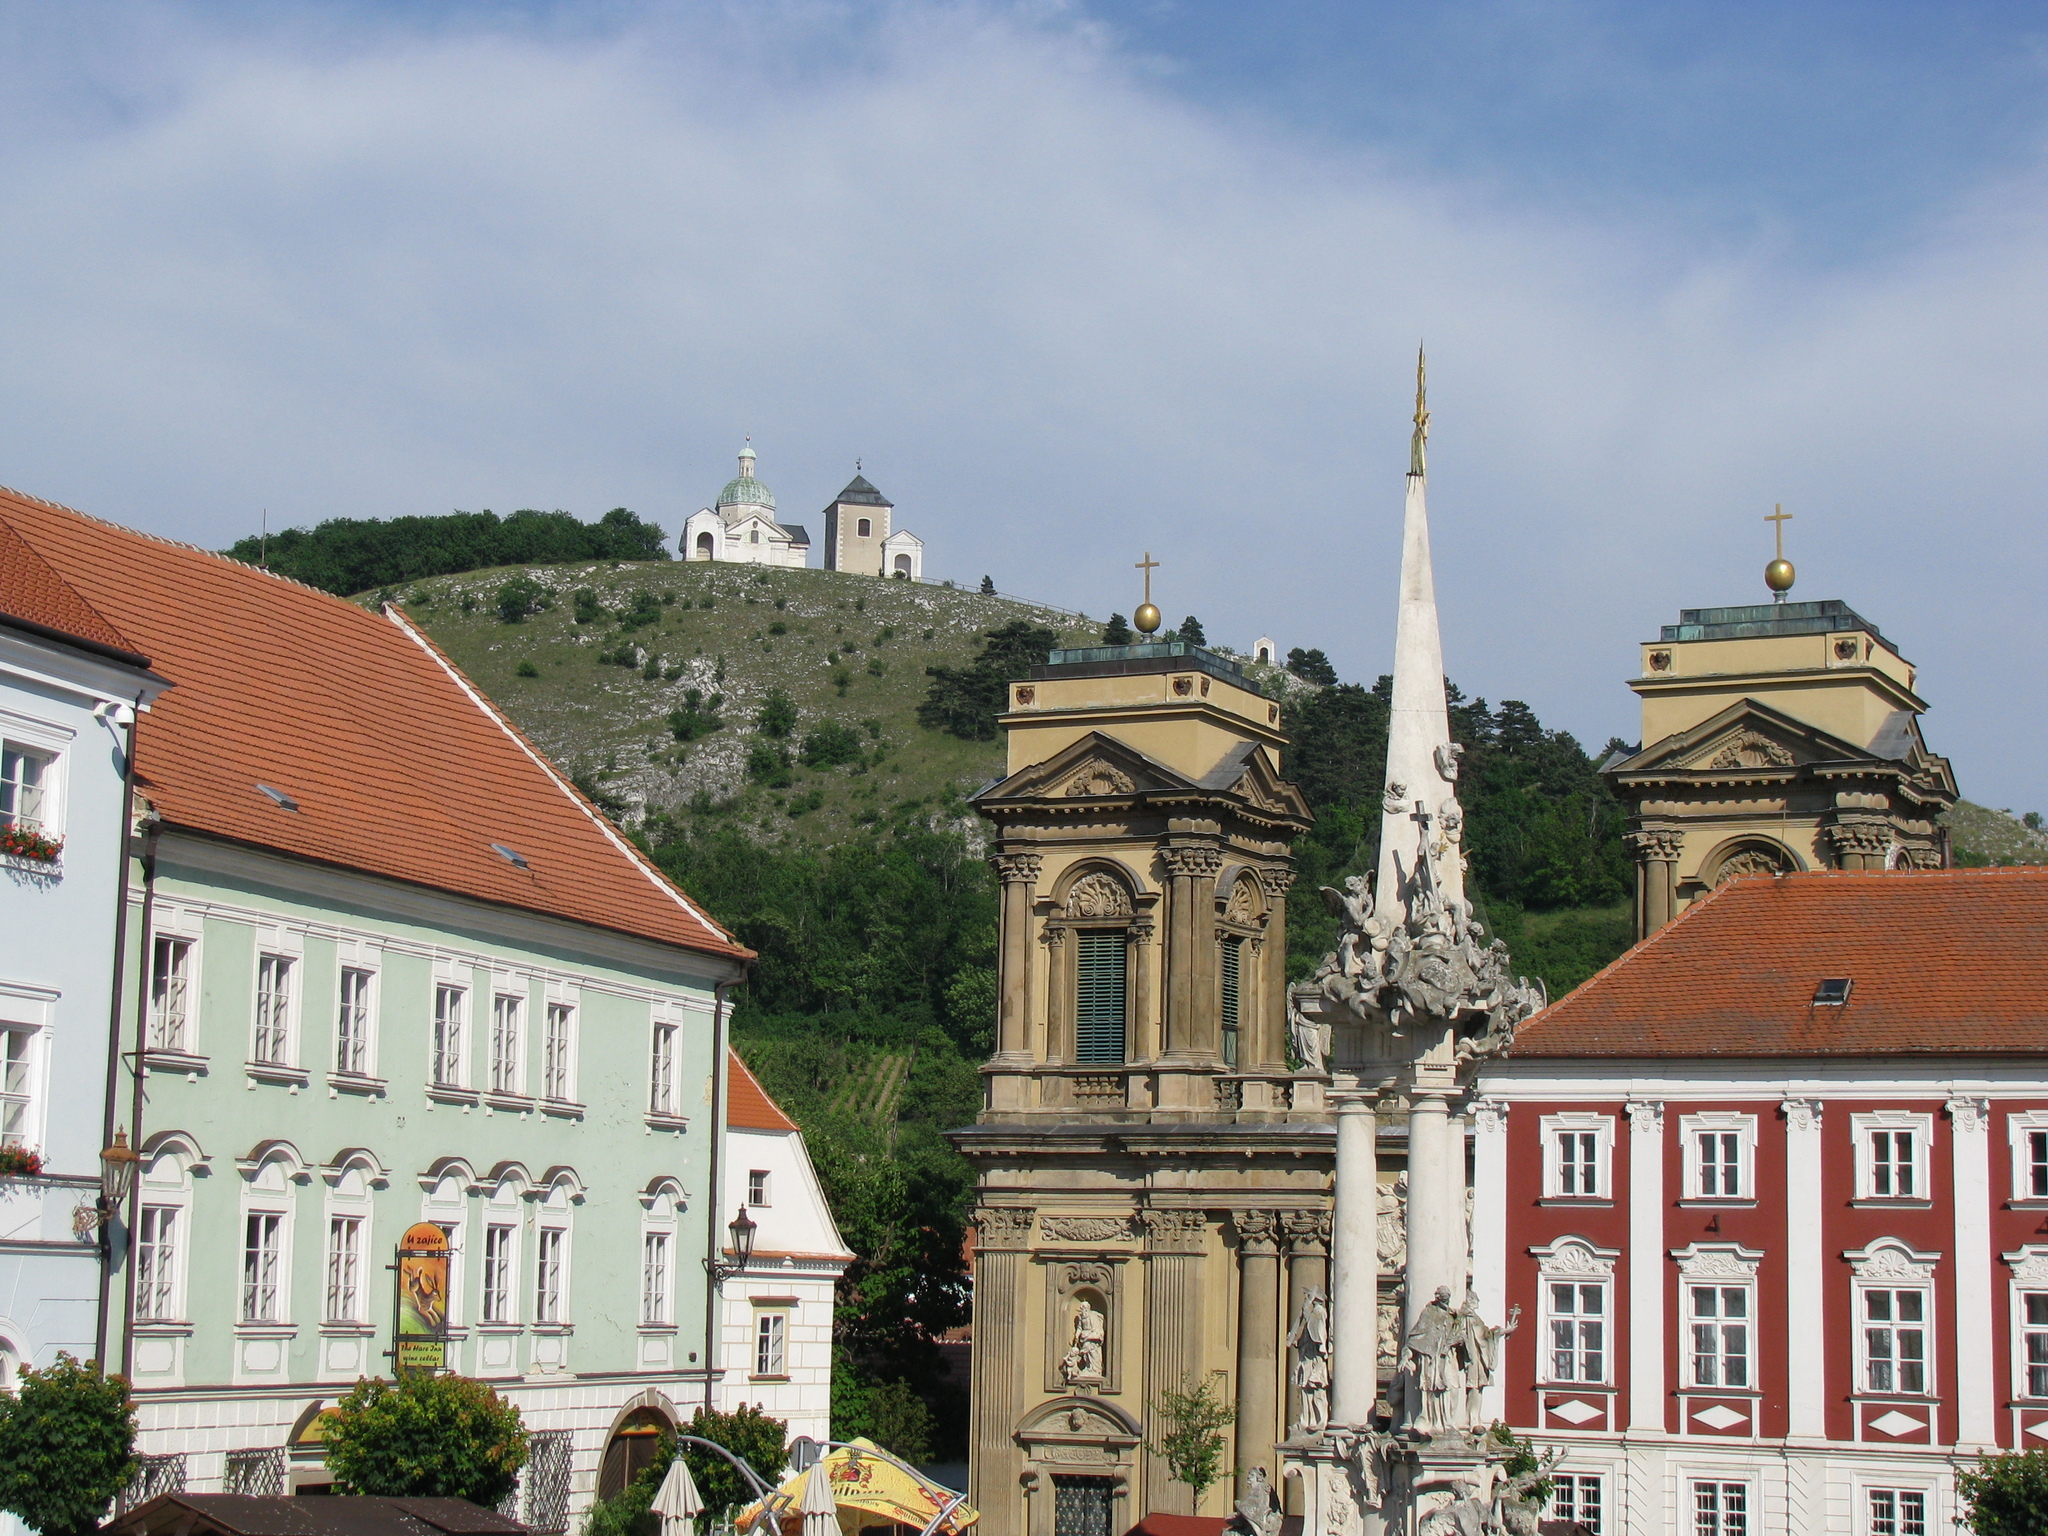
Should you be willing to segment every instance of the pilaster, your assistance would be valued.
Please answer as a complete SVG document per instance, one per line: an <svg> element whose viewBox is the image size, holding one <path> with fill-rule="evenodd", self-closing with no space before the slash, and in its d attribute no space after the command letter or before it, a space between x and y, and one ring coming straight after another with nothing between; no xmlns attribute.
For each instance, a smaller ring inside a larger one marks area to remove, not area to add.
<svg viewBox="0 0 2048 1536"><path fill-rule="evenodd" d="M1287 1320L1289 1334L1299 1320L1309 1291L1321 1291L1327 1300L1329 1294L1328 1259L1333 1227L1331 1211L1289 1210L1280 1215L1288 1242L1288 1295ZM1285 1431L1291 1435L1302 1418L1299 1391L1294 1384L1299 1352L1290 1349L1287 1361L1288 1381L1285 1416Z"/></svg>
<svg viewBox="0 0 2048 1536"><path fill-rule="evenodd" d="M1661 1101L1633 1100L1625 1105L1629 1123L1629 1219L1628 1288L1630 1360L1628 1422L1630 1429L1662 1433L1666 1428L1666 1395L1664 1297L1665 1247L1664 1210L1664 1107Z"/></svg>
<svg viewBox="0 0 2048 1536"><path fill-rule="evenodd" d="M1470 1108L1474 1132L1472 1287L1480 1297L1482 1309L1498 1315L1506 1304L1506 1249L1499 1237L1507 1231L1507 1147L1506 1122L1510 1106L1506 1100L1482 1098L1474 1100ZM1483 1394L1481 1423L1492 1423L1505 1417L1505 1366L1495 1370L1494 1378Z"/></svg>
<svg viewBox="0 0 2048 1536"><path fill-rule="evenodd" d="M1183 1390L1202 1359L1196 1335L1200 1326L1200 1270L1204 1254L1207 1220L1203 1211L1180 1208L1149 1208L1138 1213L1147 1233L1144 1260L1147 1278L1145 1372L1145 1405L1157 1404L1166 1392ZM1190 1488L1172 1479L1165 1460L1148 1446L1144 1452L1143 1509L1188 1515L1195 1512Z"/></svg>
<svg viewBox="0 0 2048 1536"><path fill-rule="evenodd" d="M1014 1437L1023 1396L1022 1284L1036 1210L1022 1206L984 1206L976 1210L975 1325L972 1346L973 1397L970 1428L972 1501L982 1513L986 1536L1030 1536L1018 1523L1023 1514L1016 1494L1022 1463Z"/></svg>
<svg viewBox="0 0 2048 1536"><path fill-rule="evenodd" d="M1824 1312L1824 1270L1821 1115L1822 1100L1792 1097L1782 1102L1786 1141L1786 1256L1788 1299L1788 1433L1795 1438L1825 1439L1827 1327Z"/></svg>
<svg viewBox="0 0 2048 1536"><path fill-rule="evenodd" d="M1274 1211L1234 1211L1232 1220L1238 1236L1239 1274L1235 1448L1238 1492L1243 1494L1245 1475L1255 1466L1264 1468L1271 1486L1279 1488L1279 1467L1273 1448L1280 1438L1279 1317L1280 1223Z"/></svg>
<svg viewBox="0 0 2048 1536"><path fill-rule="evenodd" d="M1989 1127L1989 1100L1961 1094L1949 1099L1946 1106L1951 1121L1955 1247L1958 1438L1962 1447L1991 1449L1995 1444L1997 1408L1992 1319L2002 1304L1993 1291Z"/></svg>

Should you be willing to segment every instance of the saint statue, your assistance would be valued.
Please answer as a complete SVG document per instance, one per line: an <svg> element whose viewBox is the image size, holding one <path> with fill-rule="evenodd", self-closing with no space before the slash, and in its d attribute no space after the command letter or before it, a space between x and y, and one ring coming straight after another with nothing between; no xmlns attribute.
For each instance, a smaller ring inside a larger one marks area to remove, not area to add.
<svg viewBox="0 0 2048 1536"><path fill-rule="evenodd" d="M1481 1317L1473 1288L1468 1285L1465 1301L1457 1316L1458 1344L1462 1357L1467 1424L1481 1423L1483 1392L1495 1380L1501 1340L1517 1330L1521 1309L1519 1305L1511 1307L1505 1325L1490 1328Z"/></svg>
<svg viewBox="0 0 2048 1536"><path fill-rule="evenodd" d="M1421 1311L1406 1338L1406 1364L1412 1373L1414 1388L1419 1392L1420 1408L1413 1427L1420 1435L1435 1437L1457 1428L1452 1415L1463 1410L1465 1382L1457 1349L1460 1339L1460 1319L1450 1304L1451 1288L1439 1285L1431 1301Z"/></svg>
<svg viewBox="0 0 2048 1536"><path fill-rule="evenodd" d="M1294 1053L1304 1072L1320 1075L1326 1071L1325 1061L1331 1031L1330 1026L1308 1017L1294 991L1287 994L1287 1009L1290 1038Z"/></svg>
<svg viewBox="0 0 2048 1536"><path fill-rule="evenodd" d="M1236 1502L1230 1527L1248 1536L1276 1536L1284 1519L1284 1514L1277 1504L1264 1467L1255 1465L1247 1471L1243 1490Z"/></svg>
<svg viewBox="0 0 2048 1536"><path fill-rule="evenodd" d="M1299 1436L1312 1436L1320 1433L1328 1422L1328 1396L1331 1378L1329 1351L1330 1336L1327 1301L1321 1289L1310 1287L1305 1294L1301 1311L1287 1342L1298 1354L1292 1377L1300 1396L1300 1418L1295 1430Z"/></svg>
<svg viewBox="0 0 2048 1536"><path fill-rule="evenodd" d="M1106 1340L1106 1317L1083 1296L1078 1302L1070 1347L1062 1358L1061 1369L1062 1378L1069 1385L1100 1383L1103 1377L1104 1355Z"/></svg>

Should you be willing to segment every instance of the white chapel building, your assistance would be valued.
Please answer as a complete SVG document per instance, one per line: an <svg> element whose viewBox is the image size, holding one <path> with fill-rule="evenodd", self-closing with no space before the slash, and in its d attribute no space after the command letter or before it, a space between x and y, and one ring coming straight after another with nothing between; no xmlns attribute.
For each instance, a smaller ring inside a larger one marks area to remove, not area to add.
<svg viewBox="0 0 2048 1536"><path fill-rule="evenodd" d="M714 508L703 508L686 520L680 542L683 559L691 561L721 561L801 568L807 564L810 542L807 530L799 525L783 525L777 520L775 496L755 475L757 457L748 440L738 458L738 475L722 488Z"/></svg>

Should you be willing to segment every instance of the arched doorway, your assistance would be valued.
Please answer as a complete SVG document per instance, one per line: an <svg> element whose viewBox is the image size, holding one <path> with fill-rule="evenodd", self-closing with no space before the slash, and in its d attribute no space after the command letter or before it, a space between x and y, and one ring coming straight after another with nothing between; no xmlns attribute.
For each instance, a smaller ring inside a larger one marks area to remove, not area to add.
<svg viewBox="0 0 2048 1536"><path fill-rule="evenodd" d="M696 541L696 558L708 561L714 559L714 536L710 531L699 532Z"/></svg>
<svg viewBox="0 0 2048 1536"><path fill-rule="evenodd" d="M663 1411L651 1407L641 1407L629 1412L615 1427L605 1449L600 1467L597 1492L600 1500L609 1499L621 1492L654 1460L664 1434L673 1431L672 1421Z"/></svg>
<svg viewBox="0 0 2048 1536"><path fill-rule="evenodd" d="M909 579L911 575L911 560L907 554L897 554L894 560L894 574L901 579Z"/></svg>

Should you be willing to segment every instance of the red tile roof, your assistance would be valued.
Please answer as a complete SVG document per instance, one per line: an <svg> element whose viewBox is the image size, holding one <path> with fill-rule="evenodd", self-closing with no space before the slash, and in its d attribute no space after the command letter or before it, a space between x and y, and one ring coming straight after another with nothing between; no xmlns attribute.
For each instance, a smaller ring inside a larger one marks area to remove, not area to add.
<svg viewBox="0 0 2048 1536"><path fill-rule="evenodd" d="M730 1127L755 1130L794 1132L799 1129L769 1096L736 1052L729 1052L727 1120Z"/></svg>
<svg viewBox="0 0 2048 1536"><path fill-rule="evenodd" d="M1513 1058L1654 1057L1768 1057L1842 1055L2048 1052L2048 869L1857 873L1817 872L1733 879L1521 1028ZM1846 1004L1814 1004L1817 983L1838 978L1852 982Z"/></svg>
<svg viewBox="0 0 2048 1536"><path fill-rule="evenodd" d="M132 645L40 556L13 526L0 516L0 613L35 629L80 640L97 649L117 652L141 662Z"/></svg>
<svg viewBox="0 0 2048 1536"><path fill-rule="evenodd" d="M140 720L137 745L138 786L169 826L726 957L750 956L624 839L396 608L380 616L348 602L193 547L152 537L0 489L0 516L98 615L151 657L155 670L174 684ZM259 784L291 797L295 810L276 803ZM494 843L519 854L523 867L495 850Z"/></svg>

